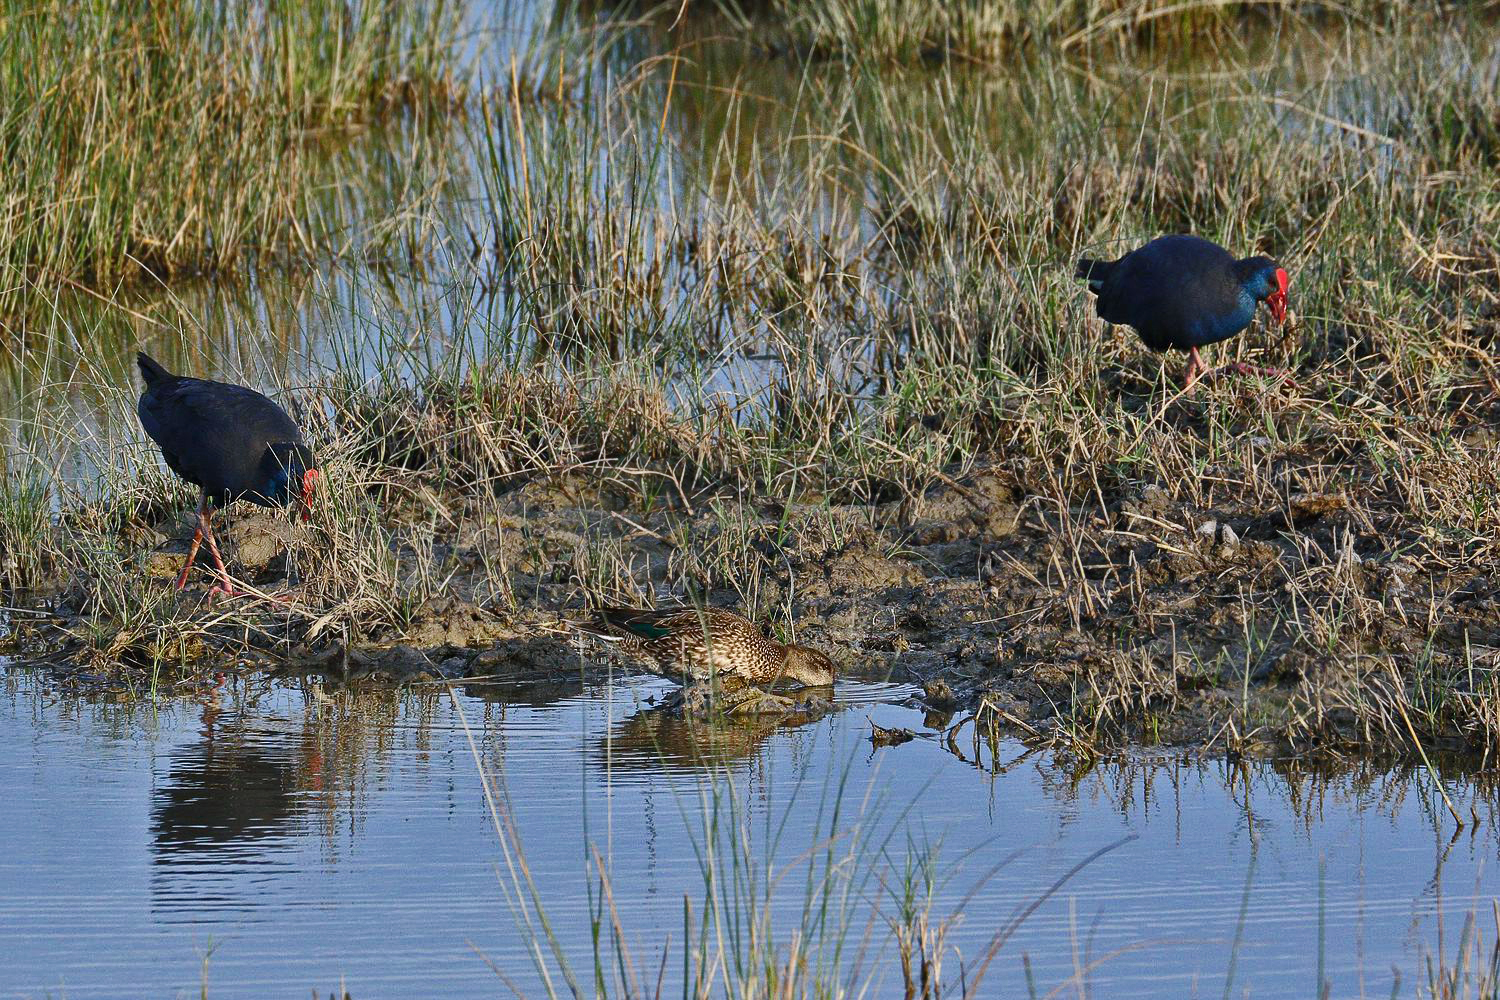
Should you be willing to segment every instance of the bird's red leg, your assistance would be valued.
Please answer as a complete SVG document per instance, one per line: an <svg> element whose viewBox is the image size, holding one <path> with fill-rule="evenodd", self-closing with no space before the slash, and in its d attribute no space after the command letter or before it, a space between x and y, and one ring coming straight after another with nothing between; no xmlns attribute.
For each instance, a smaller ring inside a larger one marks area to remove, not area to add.
<svg viewBox="0 0 1500 1000"><path fill-rule="evenodd" d="M221 582L210 589L208 596L210 601L221 595L231 598L245 596L246 593L236 589L233 585L217 547L216 540L212 532L210 522L211 512L203 517L203 530ZM268 595L252 590L251 595L282 604L289 604L290 600L282 595Z"/></svg>
<svg viewBox="0 0 1500 1000"><path fill-rule="evenodd" d="M197 511L197 523L187 558L176 582L175 589L180 590L184 587L190 570L194 562L203 537L204 515L207 500L206 493L200 493L200 501Z"/></svg>
<svg viewBox="0 0 1500 1000"><path fill-rule="evenodd" d="M1190 349L1190 361L1185 378L1184 391L1192 387L1200 372L1206 371L1199 355L1198 348L1195 346Z"/></svg>
<svg viewBox="0 0 1500 1000"><path fill-rule="evenodd" d="M200 514L202 529L221 582L210 589L208 597L210 601L220 594L229 597L237 596L237 592L234 588L221 557L210 525L211 511Z"/></svg>

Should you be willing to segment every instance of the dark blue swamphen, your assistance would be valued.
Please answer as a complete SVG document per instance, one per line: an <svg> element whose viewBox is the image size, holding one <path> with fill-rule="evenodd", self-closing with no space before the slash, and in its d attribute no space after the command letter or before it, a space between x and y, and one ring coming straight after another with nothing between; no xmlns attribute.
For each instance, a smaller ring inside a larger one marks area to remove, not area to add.
<svg viewBox="0 0 1500 1000"><path fill-rule="evenodd" d="M268 508L298 504L306 522L320 473L298 427L283 409L263 394L242 386L175 375L142 352L136 358L145 386L137 410L145 431L159 447L170 470L201 489L195 531L187 558L175 585L183 588L202 541L206 539L220 580L210 591L210 599L218 594L236 595L211 530L211 505L222 507L240 498Z"/></svg>
<svg viewBox="0 0 1500 1000"><path fill-rule="evenodd" d="M1109 323L1129 325L1137 331L1148 348L1159 353L1170 348L1190 351L1190 362L1185 382L1190 387L1199 373L1210 373L1199 357L1198 348L1228 339L1251 325L1258 303L1265 302L1277 324L1286 321L1288 273L1273 260L1262 255L1238 260L1217 244L1192 235L1161 236L1114 261L1079 259L1075 276L1084 279L1097 297L1097 314ZM1242 374L1281 374L1276 370L1234 363L1225 368Z"/></svg>

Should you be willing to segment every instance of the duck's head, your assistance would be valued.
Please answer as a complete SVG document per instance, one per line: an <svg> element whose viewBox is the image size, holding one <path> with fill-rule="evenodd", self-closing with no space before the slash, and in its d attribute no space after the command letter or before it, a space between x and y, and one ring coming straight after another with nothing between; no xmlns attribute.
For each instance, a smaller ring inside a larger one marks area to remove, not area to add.
<svg viewBox="0 0 1500 1000"><path fill-rule="evenodd" d="M785 647L785 653L782 671L782 676L803 686L816 687L832 686L835 679L835 668L830 658L820 650L811 647L789 644Z"/></svg>

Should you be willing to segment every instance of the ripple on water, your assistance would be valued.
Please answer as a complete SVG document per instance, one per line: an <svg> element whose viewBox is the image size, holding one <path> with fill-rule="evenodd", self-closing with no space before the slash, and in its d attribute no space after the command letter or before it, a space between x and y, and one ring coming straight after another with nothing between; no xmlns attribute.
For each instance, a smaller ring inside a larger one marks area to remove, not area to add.
<svg viewBox="0 0 1500 1000"><path fill-rule="evenodd" d="M1090 853L1132 833L1138 839L1101 857L1026 920L985 979L1000 993L1024 992L1023 952L1039 987L1065 982L1077 956L1112 956L1090 974L1096 991L1120 997L1222 992L1233 955L1235 986L1261 996L1312 992L1322 928L1324 971L1340 992L1389 992L1392 965L1411 976L1441 913L1451 926L1492 899L1493 826L1452 841L1425 774L1364 769L1322 779L1266 764L1239 768L1139 754L1078 771L1012 741L973 746L970 726L949 746L909 704L914 688L846 681L836 687L836 711L782 725L751 719L716 725L667 718L650 708L671 686L653 677L625 677L548 694L483 683L446 691L337 693L257 680L232 689L216 702L126 706L50 698L32 673L11 671L0 691L0 838L9 848L0 862L0 996L64 992L72 998L196 990L205 952L212 997L254 997L346 984L354 995L491 995L503 988L477 951L523 983L536 981L505 897L501 850L476 770L476 755L511 818L552 920L574 960L587 967L592 899L587 864L598 850L639 962L655 968L669 929L681 930L683 896L701 898L705 811L729 806L751 853L803 871L837 804L843 838L866 837L862 866L900 863L909 841L936 851L942 873L935 912L948 913L969 897L948 939L972 960L1004 923ZM801 924L801 881L785 878L772 904L778 929ZM869 740L871 722L925 736L897 748L875 749ZM1493 790L1454 782L1449 791L1490 816ZM856 893L860 934L870 905L890 902L874 880Z"/></svg>

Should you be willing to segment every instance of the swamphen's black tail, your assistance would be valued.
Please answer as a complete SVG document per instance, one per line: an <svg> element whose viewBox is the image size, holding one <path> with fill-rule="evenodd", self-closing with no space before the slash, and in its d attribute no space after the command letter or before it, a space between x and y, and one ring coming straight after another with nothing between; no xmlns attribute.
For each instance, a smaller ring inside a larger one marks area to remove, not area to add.
<svg viewBox="0 0 1500 1000"><path fill-rule="evenodd" d="M137 363L147 388L163 381L172 379L174 376L158 363L143 352L137 352Z"/></svg>
<svg viewBox="0 0 1500 1000"><path fill-rule="evenodd" d="M1075 277L1087 281L1091 289L1097 292L1113 266L1115 262L1085 258L1080 258L1077 263Z"/></svg>

